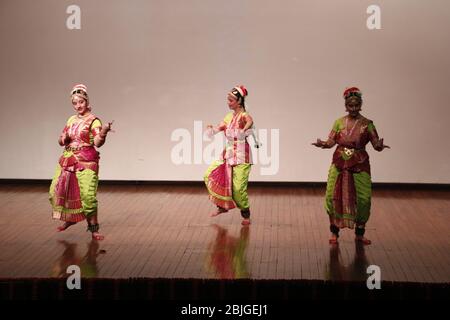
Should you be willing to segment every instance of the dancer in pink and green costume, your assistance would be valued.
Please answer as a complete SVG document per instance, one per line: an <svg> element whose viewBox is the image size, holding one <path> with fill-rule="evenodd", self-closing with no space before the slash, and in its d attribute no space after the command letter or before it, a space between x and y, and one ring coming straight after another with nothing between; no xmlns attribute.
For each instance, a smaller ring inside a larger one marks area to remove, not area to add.
<svg viewBox="0 0 450 320"><path fill-rule="evenodd" d="M227 141L221 159L214 162L210 165L205 174L204 180L209 193L210 200L217 206L217 210L210 216L216 216L229 210L235 208L239 208L243 218L242 225L250 225L250 207L247 190L249 176L252 164L250 147L247 141L247 137L252 133L253 119L245 110L245 98L248 94L247 90L243 85L234 87L229 93L227 99L228 105L232 112L228 113L220 124L214 128L211 124L207 127L210 133L213 134L223 131Z"/></svg>
<svg viewBox="0 0 450 320"><path fill-rule="evenodd" d="M88 224L88 231L92 232L92 237L97 240L101 240L105 237L99 233L99 227L97 211L97 195L99 160L99 154L96 149L104 144L108 133L111 129L112 122L102 126L101 121L92 113L86 86L82 84L76 84L71 92L71 101L76 114L69 118L57 142L65 149L59 160L49 191L49 199L53 209L53 218L64 221L64 223L56 229L62 231L79 222L86 219Z"/></svg>
<svg viewBox="0 0 450 320"><path fill-rule="evenodd" d="M372 187L369 157L365 147L370 141L375 150L381 151L385 148L390 148L379 138L374 123L360 114L362 103L362 93L357 87L345 89L344 95L345 105L348 115L336 120L330 133L327 141L318 140L313 145L322 148L331 148L337 144L329 171L325 199L325 208L329 216L331 236L329 243L337 244L340 229L345 228L355 229L355 240L370 245L370 240L364 237L366 224L370 216Z"/></svg>

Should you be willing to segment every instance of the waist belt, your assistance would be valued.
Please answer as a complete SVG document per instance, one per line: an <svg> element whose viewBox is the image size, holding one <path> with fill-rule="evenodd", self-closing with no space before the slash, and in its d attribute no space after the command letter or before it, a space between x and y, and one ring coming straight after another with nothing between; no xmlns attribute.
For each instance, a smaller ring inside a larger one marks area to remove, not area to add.
<svg viewBox="0 0 450 320"><path fill-rule="evenodd" d="M349 157L351 157L355 152L356 151L366 150L364 149L366 148L351 148L343 147L343 152Z"/></svg>
<svg viewBox="0 0 450 320"><path fill-rule="evenodd" d="M91 146L83 146L79 147L65 147L65 150L70 151L79 151L84 149L91 148Z"/></svg>

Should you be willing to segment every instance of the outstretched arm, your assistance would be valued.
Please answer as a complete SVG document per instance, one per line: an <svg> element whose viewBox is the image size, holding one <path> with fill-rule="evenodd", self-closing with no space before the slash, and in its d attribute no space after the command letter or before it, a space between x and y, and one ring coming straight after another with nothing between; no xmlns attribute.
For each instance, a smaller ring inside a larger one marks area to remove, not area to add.
<svg viewBox="0 0 450 320"><path fill-rule="evenodd" d="M319 147L325 149L332 148L336 143L334 139L330 138L327 139L329 140L324 141L318 138L317 137L317 141L312 143L311 144L317 147Z"/></svg>
<svg viewBox="0 0 450 320"><path fill-rule="evenodd" d="M339 120L336 120L329 134L328 138L325 142L319 138L317 138L316 142L311 143L313 145L320 148L326 149L331 148L336 145L336 141L337 139L338 133L340 130Z"/></svg>
<svg viewBox="0 0 450 320"><path fill-rule="evenodd" d="M212 125L207 125L207 129L210 130L212 130L212 133L215 134L221 131L225 130L227 125L226 124L223 120L220 124L215 127Z"/></svg>
<svg viewBox="0 0 450 320"><path fill-rule="evenodd" d="M380 152L381 151L386 148L390 148L389 146L385 145L384 146L383 138L380 139L378 135L377 131L374 125L371 122L371 126L370 124L369 129L370 141L374 149Z"/></svg>

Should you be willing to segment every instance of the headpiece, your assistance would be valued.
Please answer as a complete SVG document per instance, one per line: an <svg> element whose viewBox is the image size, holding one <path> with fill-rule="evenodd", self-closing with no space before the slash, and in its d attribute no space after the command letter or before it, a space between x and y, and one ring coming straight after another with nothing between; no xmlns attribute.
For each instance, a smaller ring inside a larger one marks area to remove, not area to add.
<svg viewBox="0 0 450 320"><path fill-rule="evenodd" d="M248 94L248 92L246 88L242 85L238 85L231 89L230 94L234 96L237 100L241 99L243 100Z"/></svg>
<svg viewBox="0 0 450 320"><path fill-rule="evenodd" d="M89 99L87 91L87 86L83 84L77 84L72 88L71 93L71 97L76 96L78 96L88 101Z"/></svg>
<svg viewBox="0 0 450 320"><path fill-rule="evenodd" d="M359 98L360 99L362 99L362 92L356 87L351 87L346 89L343 94L344 99L348 99L350 97L355 96Z"/></svg>

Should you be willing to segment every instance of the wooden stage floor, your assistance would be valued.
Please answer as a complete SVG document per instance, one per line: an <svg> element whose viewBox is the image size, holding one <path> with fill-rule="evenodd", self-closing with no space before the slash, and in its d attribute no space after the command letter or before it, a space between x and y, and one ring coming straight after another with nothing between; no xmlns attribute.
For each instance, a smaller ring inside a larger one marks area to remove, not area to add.
<svg viewBox="0 0 450 320"><path fill-rule="evenodd" d="M249 186L252 215L252 225L242 228L239 210L235 210L214 218L208 216L214 208L208 199L205 188L199 185L100 185L98 194L101 231L106 237L102 242L92 241L84 221L59 234L55 231L60 222L51 220L51 210L47 197L47 185L2 185L0 191L0 278L58 278L67 276L66 270L69 265L79 265L84 278L186 278L209 279L308 279L344 281L365 281L369 275L365 271L370 264L380 266L382 281L391 281L425 283L450 283L450 192L446 190L404 190L375 188L373 197L371 218L367 226L366 236L374 242L366 247L355 245L353 230L342 230L339 246L328 245L328 219L323 209L324 187L283 187Z"/></svg>

